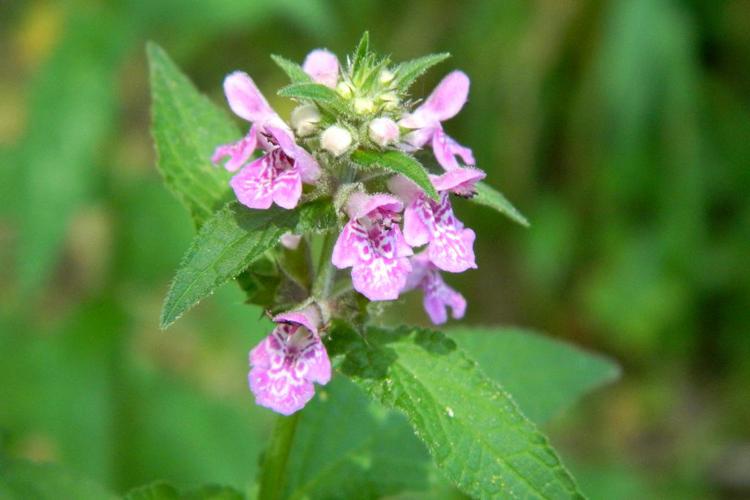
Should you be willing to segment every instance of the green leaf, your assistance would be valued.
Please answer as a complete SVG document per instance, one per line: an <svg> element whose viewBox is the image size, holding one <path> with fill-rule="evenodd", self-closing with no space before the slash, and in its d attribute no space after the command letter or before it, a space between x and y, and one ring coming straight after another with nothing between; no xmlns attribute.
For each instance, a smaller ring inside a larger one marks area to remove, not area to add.
<svg viewBox="0 0 750 500"><path fill-rule="evenodd" d="M167 482L161 481L156 482L136 488L130 491L125 495L124 500L241 500L246 499L244 495L238 491L232 488L223 486L213 485L202 486L195 489L182 492Z"/></svg>
<svg viewBox="0 0 750 500"><path fill-rule="evenodd" d="M403 328L393 331L369 327L365 337L338 324L332 331L331 354L347 352L340 368L379 402L403 412L443 473L467 494L478 497L531 498L583 498L574 481L546 439L520 411L511 398L498 384L486 377L473 361L443 334L427 330Z"/></svg>
<svg viewBox="0 0 750 500"><path fill-rule="evenodd" d="M360 39L356 50L355 50L351 64L351 74L356 77L367 57L369 52L369 32L365 31Z"/></svg>
<svg viewBox="0 0 750 500"><path fill-rule="evenodd" d="M119 498L101 486L88 480L75 476L56 465L48 464L36 464L24 461L10 461L0 459L0 498L15 499L53 500L64 498L83 500L106 500Z"/></svg>
<svg viewBox="0 0 750 500"><path fill-rule="evenodd" d="M400 64L396 70L396 74L394 80L394 86L403 92L407 91L414 81L428 70L428 69L450 57L450 53L439 53L429 55L405 62Z"/></svg>
<svg viewBox="0 0 750 500"><path fill-rule="evenodd" d="M292 84L283 88L278 91L278 95L303 100L310 100L314 102L322 109L330 114L345 114L349 112L348 106L336 91L324 85L310 82L311 83L300 83Z"/></svg>
<svg viewBox="0 0 750 500"><path fill-rule="evenodd" d="M376 407L358 387L344 377L335 376L331 383L319 389L316 397L305 409L300 418L286 471L286 498L380 498L406 491L425 490L428 486L429 457L423 445L415 438L403 415Z"/></svg>
<svg viewBox="0 0 750 500"><path fill-rule="evenodd" d="M227 114L199 92L159 46L150 42L147 47L151 79L152 111L152 133L157 153L157 165L168 187L189 210L198 228L231 198L228 181L232 175L223 168L212 165L210 158L215 148L219 145L235 141L241 136Z"/></svg>
<svg viewBox="0 0 750 500"><path fill-rule="evenodd" d="M284 87L278 91L278 95L286 97L311 100L329 104L337 102L340 98L336 91L322 84L309 82L311 83L297 83Z"/></svg>
<svg viewBox="0 0 750 500"><path fill-rule="evenodd" d="M307 83L311 83L311 78L303 69L300 65L281 56L277 55L272 55L271 58L288 76L293 84Z"/></svg>
<svg viewBox="0 0 750 500"><path fill-rule="evenodd" d="M58 260L69 224L77 212L88 202L110 164L111 158L105 158L103 143L109 139L115 127L117 104L118 69L131 41L131 34L122 30L117 18L106 8L93 7L89 10L72 8L65 25L66 29L54 46L50 56L34 74L30 87L24 134L14 155L17 163L2 163L2 170L10 170L13 184L7 188L13 191L10 198L1 197L3 206L17 198L16 212L18 228L17 269L20 287L23 293L34 294L45 281Z"/></svg>
<svg viewBox="0 0 750 500"><path fill-rule="evenodd" d="M529 222L505 197L505 196L490 186L483 182L477 182L476 187L477 194L473 197L469 199L473 202L493 209L506 216L525 227L529 227Z"/></svg>
<svg viewBox="0 0 750 500"><path fill-rule="evenodd" d="M511 394L526 416L538 424L542 424L569 407L584 394L618 378L621 369L614 362L598 355L586 352L574 346L529 331L513 328L493 328L457 327L446 332L463 349L477 361L480 367L489 377L498 382ZM545 370L529 370L530 366L544 366Z"/></svg>
<svg viewBox="0 0 750 500"><path fill-rule="evenodd" d="M377 166L404 175L413 181L431 197L437 201L438 195L424 167L416 160L412 157L397 151L387 151L383 152L367 150L357 150L351 154L351 159L356 163L368 168Z"/></svg>
<svg viewBox="0 0 750 500"><path fill-rule="evenodd" d="M314 231L322 231L335 227L337 221L331 200L323 198L310 202L294 210L287 210L277 207L266 210L251 210L235 202L231 202L206 222L194 239L182 262L166 298L161 317L161 327L166 328L191 307L213 292L222 284L236 277L267 250L276 245L281 235L290 230L300 235Z"/></svg>

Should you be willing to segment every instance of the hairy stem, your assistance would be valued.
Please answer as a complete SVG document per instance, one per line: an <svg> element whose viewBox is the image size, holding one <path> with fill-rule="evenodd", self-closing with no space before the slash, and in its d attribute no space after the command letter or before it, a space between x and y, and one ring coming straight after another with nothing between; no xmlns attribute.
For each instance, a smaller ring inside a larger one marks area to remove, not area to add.
<svg viewBox="0 0 750 500"><path fill-rule="evenodd" d="M258 499L263 500L274 500L282 498L285 486L286 474L286 468L297 425L301 412L297 412L289 416L279 415L276 419L269 443L264 455L261 469Z"/></svg>

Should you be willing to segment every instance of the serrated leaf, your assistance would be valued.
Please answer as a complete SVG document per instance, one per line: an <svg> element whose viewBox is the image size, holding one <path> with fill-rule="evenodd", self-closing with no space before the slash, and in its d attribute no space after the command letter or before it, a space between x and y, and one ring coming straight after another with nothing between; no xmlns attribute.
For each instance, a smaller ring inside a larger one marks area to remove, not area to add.
<svg viewBox="0 0 750 500"><path fill-rule="evenodd" d="M393 331L375 328L367 329L366 338L339 324L333 329L330 353L346 352L340 369L384 405L403 411L419 437L427 446L435 462L445 475L467 494L482 498L583 498L574 481L544 436L521 412L510 397L498 384L487 378L474 362L449 339L440 333L427 330L404 328Z"/></svg>
<svg viewBox="0 0 750 500"><path fill-rule="evenodd" d="M387 151L383 152L367 150L357 150L350 155L353 162L365 167L380 167L403 175L413 181L431 197L437 201L438 195L424 167L414 158L398 151Z"/></svg>
<svg viewBox="0 0 750 500"><path fill-rule="evenodd" d="M394 86L403 92L407 91L414 81L427 71L428 69L450 57L450 53L440 53L438 54L432 54L402 63L398 66L394 80Z"/></svg>
<svg viewBox="0 0 750 500"><path fill-rule="evenodd" d="M80 478L53 464L36 464L31 462L0 459L0 498L15 499L54 500L64 498L87 500L114 500L119 498L101 486L86 479Z"/></svg>
<svg viewBox="0 0 750 500"><path fill-rule="evenodd" d="M300 65L281 56L277 55L272 55L271 58L288 76L293 84L305 83L309 83L312 81L310 76L306 73Z"/></svg>
<svg viewBox="0 0 750 500"><path fill-rule="evenodd" d="M312 82L308 83L297 83L284 87L278 91L278 95L286 97L301 99L311 100L328 104L333 103L340 100L340 96L331 88L321 84Z"/></svg>
<svg viewBox="0 0 750 500"><path fill-rule="evenodd" d="M584 351L572 345L529 331L516 328L457 327L445 332L463 349L477 361L480 367L489 377L498 382L511 394L525 415L538 424L542 424L569 407L584 394L616 379L621 371L613 361L596 354ZM529 370L529 366L544 366L546 370Z"/></svg>
<svg viewBox="0 0 750 500"><path fill-rule="evenodd" d="M476 185L476 195L469 199L473 202L491 208L508 217L514 221L526 227L530 225L527 219L506 199L504 195L487 184L479 181Z"/></svg>
<svg viewBox="0 0 750 500"><path fill-rule="evenodd" d="M342 99L336 91L324 85L310 82L311 83L298 83L287 86L278 91L278 95L303 100L307 100L315 102L322 110L332 114L345 114L349 112L347 105Z"/></svg>
<svg viewBox="0 0 750 500"><path fill-rule="evenodd" d="M205 223L194 239L182 262L166 298L161 317L161 327L166 328L191 307L213 292L222 284L236 277L267 250L277 244L281 235L288 231L299 234L330 229L336 225L336 218L331 199L314 200L291 211L275 207L266 210L252 210L232 201Z"/></svg>
<svg viewBox="0 0 750 500"><path fill-rule="evenodd" d="M152 104L152 132L157 154L157 166L168 187L186 207L199 227L231 198L228 181L232 174L211 164L210 158L215 148L219 145L235 141L240 137L240 133L227 114L199 92L162 49L154 43L148 43L147 50L150 69Z"/></svg>

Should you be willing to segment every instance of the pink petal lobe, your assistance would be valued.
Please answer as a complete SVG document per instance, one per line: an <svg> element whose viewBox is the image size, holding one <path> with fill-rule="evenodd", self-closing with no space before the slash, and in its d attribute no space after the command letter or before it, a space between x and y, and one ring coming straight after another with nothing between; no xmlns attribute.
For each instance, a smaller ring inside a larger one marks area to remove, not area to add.
<svg viewBox="0 0 750 500"><path fill-rule="evenodd" d="M351 221L344 226L335 244L332 255L332 264L338 268L342 269L353 266L358 260L362 248L367 245L367 235L361 225L355 221Z"/></svg>
<svg viewBox="0 0 750 500"><path fill-rule="evenodd" d="M410 245L414 247L420 246L428 243L431 237L432 213L428 203L422 200L415 200L406 207L404 214L404 227L403 232L406 242Z"/></svg>
<svg viewBox="0 0 750 500"><path fill-rule="evenodd" d="M359 262L353 266L352 279L354 289L373 301L392 300L397 299L406 282L407 277L411 270L411 266L407 258L388 259L378 256L368 263Z"/></svg>
<svg viewBox="0 0 750 500"><path fill-rule="evenodd" d="M393 212L400 212L403 208L403 203L397 198L391 195L385 194L376 194L370 195L360 192L356 192L351 195L347 201L347 211L351 219L358 219L367 215L379 208Z"/></svg>
<svg viewBox="0 0 750 500"><path fill-rule="evenodd" d="M224 91L231 109L236 114L247 121L256 122L263 122L276 115L249 75L243 72L238 71L232 73L225 78L224 83Z"/></svg>
<svg viewBox="0 0 750 500"><path fill-rule="evenodd" d="M300 173L303 183L311 184L319 179L321 172L320 167L315 158L302 147L297 146L294 154L295 162L295 167Z"/></svg>
<svg viewBox="0 0 750 500"><path fill-rule="evenodd" d="M238 201L249 208L260 209L266 209L270 207L273 201L273 167L269 155L265 155L246 166L230 180L230 185L234 191Z"/></svg>
<svg viewBox="0 0 750 500"><path fill-rule="evenodd" d="M249 160L257 146L256 126L253 125L247 135L237 142L218 146L215 151L211 159L212 163L217 164L225 157L230 156L225 165L226 170L233 172L237 170Z"/></svg>
<svg viewBox="0 0 750 500"><path fill-rule="evenodd" d="M339 63L337 57L332 53L324 49L317 49L312 51L307 55L303 65L303 70L316 82L332 88L336 87L338 81L339 71Z"/></svg>
<svg viewBox="0 0 750 500"><path fill-rule="evenodd" d="M438 192L449 191L462 196L469 196L475 192L475 184L487 176L482 170L472 167L459 167L461 168L452 169L439 176L430 176L433 185Z"/></svg>
<svg viewBox="0 0 750 500"><path fill-rule="evenodd" d="M467 75L460 71L454 71L446 75L423 104L416 110L414 114L429 120L440 121L445 121L455 116L461 109L467 100L470 83Z"/></svg>
<svg viewBox="0 0 750 500"><path fill-rule="evenodd" d="M290 372L282 370L268 370L258 367L253 367L248 375L250 388L255 396L257 404L271 409L283 415L290 415L303 408L314 396L313 382L303 379L295 378Z"/></svg>
<svg viewBox="0 0 750 500"><path fill-rule="evenodd" d="M295 169L289 169L277 173L273 179L272 192L273 201L279 206L286 209L292 209L296 207L302 194L302 182L299 172Z"/></svg>
<svg viewBox="0 0 750 500"><path fill-rule="evenodd" d="M448 272L459 273L471 268L477 268L473 248L473 244L475 237L475 233L470 229L459 230L455 229L451 230L449 229L432 239L428 247L428 254L432 262L440 269Z"/></svg>

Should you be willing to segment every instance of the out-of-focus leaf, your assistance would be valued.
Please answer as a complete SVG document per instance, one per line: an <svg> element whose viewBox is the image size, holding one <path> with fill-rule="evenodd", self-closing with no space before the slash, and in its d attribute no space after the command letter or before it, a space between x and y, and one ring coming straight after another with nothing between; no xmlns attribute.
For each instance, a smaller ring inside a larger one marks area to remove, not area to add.
<svg viewBox="0 0 750 500"><path fill-rule="evenodd" d="M161 326L166 328L200 300L213 293L217 287L237 276L267 250L277 244L281 235L290 230L298 235L334 228L337 222L333 207L330 199L319 199L292 210L287 210L276 207L266 210L251 210L234 201L217 213L203 226L187 251L169 291L162 311Z"/></svg>
<svg viewBox="0 0 750 500"><path fill-rule="evenodd" d="M19 221L18 277L22 290L32 293L45 281L58 256L67 226L78 208L85 202L96 180L102 142L112 130L115 109L116 69L127 45L128 37L109 10L103 8L70 17L62 39L31 85L28 124L16 158L21 163L17 174L22 176L21 206L17 210Z"/></svg>
<svg viewBox="0 0 750 500"><path fill-rule="evenodd" d="M501 384L513 397L525 414L536 423L542 424L572 404L581 396L591 390L616 379L621 371L615 363L600 356L583 351L571 345L530 332L514 328L495 328L457 327L447 332L465 351L477 360L481 369L491 378ZM544 367L544 370L536 370L529 367Z"/></svg>
<svg viewBox="0 0 750 500"><path fill-rule="evenodd" d="M318 391L318 396L306 408L299 421L287 469L286 496L291 499L312 498L379 498L407 491L424 490L428 485L427 471L430 464L427 452L411 431L402 415L376 409L359 388L343 377L334 377L331 383Z"/></svg>
<svg viewBox="0 0 750 500"><path fill-rule="evenodd" d="M231 197L228 182L231 175L225 169L212 165L210 157L217 146L237 140L241 135L226 113L215 105L198 91L161 48L151 42L147 48L151 78L152 110L152 132L158 157L157 165L169 189L177 196L190 212L198 228Z"/></svg>
<svg viewBox="0 0 750 500"><path fill-rule="evenodd" d="M358 150L352 153L351 158L354 162L365 167L380 167L403 175L413 181L431 197L437 200L438 196L436 191L429 178L426 170L419 162L412 157L397 151L387 151L383 152L367 150Z"/></svg>
<svg viewBox="0 0 750 500"><path fill-rule="evenodd" d="M470 199L476 203L493 209L522 225L528 227L529 223L527 219L506 199L504 195L490 186L483 182L476 183L476 195Z"/></svg>
<svg viewBox="0 0 750 500"><path fill-rule="evenodd" d="M417 434L425 443L438 467L464 492L477 497L583 498L574 481L543 435L519 410L509 395L479 370L476 363L458 348L455 343L438 332L404 327L394 331L371 328L366 331L366 340L356 332L338 324L332 332L332 353L347 353L340 369L386 407L394 407L404 412Z"/></svg>
<svg viewBox="0 0 750 500"><path fill-rule="evenodd" d="M112 300L98 300L83 305L65 324L44 335L17 327L0 332L0 380L15 381L0 384L0 401L7 402L0 405L0 426L13 430L10 438L22 440L36 434L66 465L92 479L108 485L113 479L114 465L111 453L114 443L113 428L115 424L116 403L110 392L115 382L116 356L125 323L124 313Z"/></svg>
<svg viewBox="0 0 750 500"><path fill-rule="evenodd" d="M181 492L167 482L162 481L158 481L151 484L136 488L127 493L124 498L126 500L241 500L245 499L245 495L238 491L229 487L214 485L209 485L186 491Z"/></svg>
<svg viewBox="0 0 750 500"><path fill-rule="evenodd" d="M76 476L53 464L37 464L29 462L5 460L0 458L0 498L10 500L21 499L46 500L68 499L85 500L114 500L118 497L96 483Z"/></svg>
<svg viewBox="0 0 750 500"><path fill-rule="evenodd" d="M163 481L158 481L153 483L135 488L128 492L123 499L128 500L179 500L180 496L179 492L175 487L168 483Z"/></svg>
<svg viewBox="0 0 750 500"><path fill-rule="evenodd" d="M416 79L426 72L428 69L450 57L450 53L438 53L429 55L405 62L400 64L396 70L394 80L393 86L405 93Z"/></svg>

